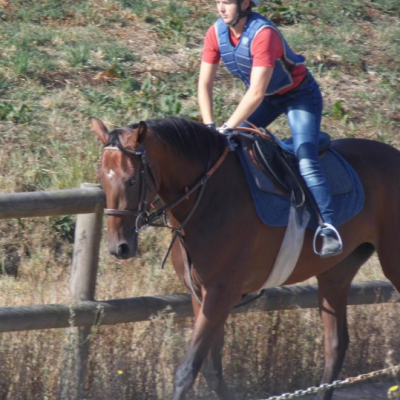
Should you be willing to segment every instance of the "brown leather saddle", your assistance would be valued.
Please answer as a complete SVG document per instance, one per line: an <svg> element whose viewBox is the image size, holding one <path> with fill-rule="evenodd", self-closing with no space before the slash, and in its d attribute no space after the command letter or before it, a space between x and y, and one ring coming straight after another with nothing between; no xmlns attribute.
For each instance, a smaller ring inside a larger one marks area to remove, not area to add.
<svg viewBox="0 0 400 400"><path fill-rule="evenodd" d="M274 184L273 189L268 184L265 188L266 190L290 192L300 184L302 180L298 171L298 162L294 154L292 138L281 141L271 134L267 132L267 139L255 134L253 143L247 143L248 154L252 159L253 163L261 169L264 173L268 175ZM318 150L321 158L326 150L330 147L331 139L327 133L321 132L319 136Z"/></svg>

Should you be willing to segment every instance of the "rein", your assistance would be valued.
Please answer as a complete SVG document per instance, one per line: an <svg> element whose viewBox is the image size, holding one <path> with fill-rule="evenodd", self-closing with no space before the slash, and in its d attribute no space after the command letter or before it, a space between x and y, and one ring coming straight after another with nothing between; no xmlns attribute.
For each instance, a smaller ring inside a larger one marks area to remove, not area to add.
<svg viewBox="0 0 400 400"><path fill-rule="evenodd" d="M146 221L146 226L160 226L158 225L152 225L153 221L158 219L165 214L165 213L173 208L189 197L189 196L201 186L204 188L208 180L214 173L219 167L225 159L227 155L230 150L226 147L224 151L212 168L210 168L210 161L207 168L208 170L202 178L201 178L189 188L187 188L186 192L175 199L175 200L149 215ZM195 205L187 217L186 217L179 230L182 230L187 221L189 216L193 214L198 205L198 198ZM199 195L202 194L200 191Z"/></svg>
<svg viewBox="0 0 400 400"><path fill-rule="evenodd" d="M108 215L121 216L136 216L135 231L137 234L149 226L162 227L167 227L176 233L181 231L195 211L203 194L205 185L209 179L219 167L225 159L230 150L227 146L217 162L210 169L210 161L209 161L206 174L190 187L186 189L185 193L179 196L173 201L153 213L149 213L147 196L148 188L146 170L149 170L156 187L157 193L160 186L153 168L151 164L147 161L146 152L142 147L139 151L131 151L126 149L118 142L118 146L105 146L103 150L118 150L132 158L140 155L140 173L141 189L139 205L137 210L131 210L103 209L104 213ZM190 196L197 188L202 187L194 206L179 228L175 229L165 224L154 224L154 221L166 215L168 211L175 207Z"/></svg>
<svg viewBox="0 0 400 400"><path fill-rule="evenodd" d="M127 149L122 146L117 136L117 146L106 145L103 150L114 150L121 151L131 158L140 157L140 200L137 210L132 210L104 209L105 215L118 216L131 216L136 217L135 226L135 235L150 226L157 227L162 227L170 229L174 234L167 252L161 265L162 270L177 238L179 238L180 244L186 252L186 257L184 261L187 280L190 289L193 295L200 304L202 303L195 290L191 276L190 268L189 253L183 236L181 232L194 213L198 206L204 193L206 184L210 178L221 165L227 156L229 152L234 150L231 141L231 135L225 135L225 139L227 144L222 154L211 168L211 160L208 161L207 172L196 182L191 186L185 190L185 193L179 196L174 200L154 212L150 213L148 209L149 205L147 196L149 189L147 179L147 170L149 170L158 194L160 186L152 165L147 159L145 150L141 145L138 151L132 151ZM174 228L168 225L166 221L166 213L188 198L194 192L201 187L194 205L194 206L178 228ZM234 130L260 134L263 138L271 140L269 136L253 125L251 124L253 128L239 127ZM238 304L235 308L242 306L258 298L263 294L262 290L259 295L249 301L245 301ZM164 218L164 224L155 224L154 222L162 217ZM238 134L252 138L252 134L240 133Z"/></svg>
<svg viewBox="0 0 400 400"><path fill-rule="evenodd" d="M149 226L166 227L172 229L165 224L156 226L153 222L163 216L170 210L186 199L201 186L204 186L208 180L219 167L225 159L229 151L233 151L230 145L230 137L226 137L227 145L224 151L212 168L210 168L210 161L208 164L207 171L203 177L196 182L175 200L156 211L150 214L148 210L148 205L147 196L148 186L146 170L149 170L156 188L157 193L160 186L157 177L151 164L147 161L146 152L142 146L138 151L132 151L127 149L122 146L117 136L117 142L116 146L106 145L103 150L114 150L121 151L126 155L132 158L140 155L140 175L141 189L139 205L137 210L126 210L110 209L106 208L103 210L106 215L123 216L136 216L136 234ZM271 139L268 135L251 123L247 122L252 128L242 127L235 128L236 130L259 134L261 136L266 139ZM187 217L179 229L183 229L183 225L187 223ZM191 210L190 217L195 210ZM197 208L197 200L195 206ZM144 224L143 229L141 224Z"/></svg>
<svg viewBox="0 0 400 400"><path fill-rule="evenodd" d="M193 184L190 188L186 188L185 193L179 196L173 201L150 214L148 210L148 202L147 198L148 190L146 169L150 171L158 193L160 186L153 168L146 158L146 152L143 147L136 151L131 151L124 148L118 141L117 146L105 146L103 150L118 150L132 158L140 156L140 178L141 190L139 205L137 211L131 210L104 209L104 213L108 215L119 216L132 216L136 217L135 226L135 235L150 226L169 228L174 234L169 247L160 268L163 269L166 261L175 242L179 236L181 246L186 250L185 271L189 287L193 295L201 305L201 301L198 296L194 287L190 272L190 264L187 258L189 254L183 236L181 232L196 210L204 193L206 184L209 179L222 164L230 150L230 147L225 147L224 151L215 164L210 169L211 160L208 161L207 171L202 178ZM177 229L167 225L166 218L166 213L189 197L194 192L201 187L196 199L194 206L181 224ZM156 224L153 222L164 216L164 224Z"/></svg>

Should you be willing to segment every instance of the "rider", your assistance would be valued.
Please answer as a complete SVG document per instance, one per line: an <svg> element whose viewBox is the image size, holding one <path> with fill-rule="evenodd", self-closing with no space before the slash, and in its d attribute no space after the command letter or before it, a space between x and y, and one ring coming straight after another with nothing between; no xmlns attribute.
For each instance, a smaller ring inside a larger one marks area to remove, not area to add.
<svg viewBox="0 0 400 400"><path fill-rule="evenodd" d="M293 52L279 31L273 23L259 14L252 11L252 7L259 5L259 0L215 0L220 19L207 31L204 44L198 86L198 99L203 121L207 125L215 127L213 120L213 88L220 58L222 59L227 69L245 83L247 90L236 109L230 117L219 130L230 130L238 126L246 126L245 120L257 126L266 127L285 112L292 132L295 154L299 162L299 168L319 207L324 224L321 230L317 231L322 237L321 257L329 257L342 253L342 242L338 232L333 225L333 207L330 189L319 162L317 149L322 113L322 98L319 86L304 64L304 57Z"/></svg>

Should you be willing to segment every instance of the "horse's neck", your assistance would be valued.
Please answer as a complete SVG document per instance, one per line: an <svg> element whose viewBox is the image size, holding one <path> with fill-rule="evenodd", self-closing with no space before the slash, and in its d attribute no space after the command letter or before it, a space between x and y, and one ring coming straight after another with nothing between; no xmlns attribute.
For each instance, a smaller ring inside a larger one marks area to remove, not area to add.
<svg viewBox="0 0 400 400"><path fill-rule="evenodd" d="M205 169L187 160L178 160L176 156L173 162L167 163L166 167L161 167L161 181L159 194L165 203L170 203L174 201L179 197L186 193L205 175L206 171ZM197 190L193 193L192 193L173 210L178 213L176 215L184 214L192 207L198 191Z"/></svg>
<svg viewBox="0 0 400 400"><path fill-rule="evenodd" d="M191 218L197 224L206 223L204 216L211 216L215 214L219 214L228 206L229 212L237 212L243 205L243 199L248 193L242 188L248 188L238 160L235 154L231 153L223 162L216 172L211 176L207 182L203 192L201 195L202 185L174 209L172 213L179 222L182 222L195 206L196 208L195 212ZM206 175L207 169L184 159L180 164L175 158L175 167L170 170L168 174L165 172L165 180L159 193L164 202L171 202L191 188L197 181Z"/></svg>
<svg viewBox="0 0 400 400"><path fill-rule="evenodd" d="M164 203L168 204L173 202L186 191L192 187L206 172L205 168L181 156L176 155L171 149L167 148L157 140L149 142L151 143L143 143L147 152L148 159L153 169L158 181L159 187L158 194ZM184 213L192 203L193 195L191 195L188 200L183 201L176 209L178 210L183 209L177 215Z"/></svg>

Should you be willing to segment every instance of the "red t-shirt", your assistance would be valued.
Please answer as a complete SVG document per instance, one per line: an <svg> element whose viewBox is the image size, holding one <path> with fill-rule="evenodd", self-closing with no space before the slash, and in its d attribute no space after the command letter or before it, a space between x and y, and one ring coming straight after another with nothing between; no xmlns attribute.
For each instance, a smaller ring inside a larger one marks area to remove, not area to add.
<svg viewBox="0 0 400 400"><path fill-rule="evenodd" d="M271 28L264 28L257 34L252 43L251 50L251 54L253 59L252 66L274 67L276 59L282 58L283 54L283 44L277 32ZM209 28L206 34L203 48L202 61L212 64L218 64L221 58L215 27L214 25ZM282 94L294 88L302 81L308 71L304 65L297 65L292 69L291 74L293 78L293 85L276 93ZM237 46L240 39L235 37L231 29L230 30L230 39L233 46Z"/></svg>

